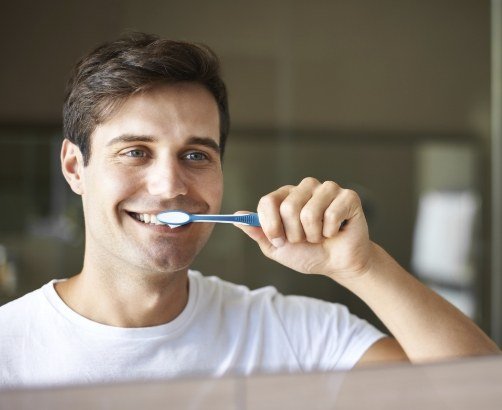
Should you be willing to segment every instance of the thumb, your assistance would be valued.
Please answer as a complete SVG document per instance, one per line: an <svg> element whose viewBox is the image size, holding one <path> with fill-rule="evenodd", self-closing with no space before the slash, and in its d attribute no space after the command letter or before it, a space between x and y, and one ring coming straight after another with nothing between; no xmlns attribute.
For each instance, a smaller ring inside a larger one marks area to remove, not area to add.
<svg viewBox="0 0 502 410"><path fill-rule="evenodd" d="M233 225L238 228L242 231L257 243L261 249L263 253L268 254L272 250L273 246L268 239L264 233L261 227L250 226L243 224L237 223ZM243 211L239 211L234 214L243 214L248 212Z"/></svg>

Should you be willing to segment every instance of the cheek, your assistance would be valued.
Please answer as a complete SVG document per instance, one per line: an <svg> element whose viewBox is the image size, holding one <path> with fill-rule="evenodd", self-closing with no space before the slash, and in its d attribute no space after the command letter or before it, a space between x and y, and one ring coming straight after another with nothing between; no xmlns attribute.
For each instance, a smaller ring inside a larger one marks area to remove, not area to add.
<svg viewBox="0 0 502 410"><path fill-rule="evenodd" d="M219 197L222 195L223 191L223 180L221 176L219 176L211 187L213 194Z"/></svg>
<svg viewBox="0 0 502 410"><path fill-rule="evenodd" d="M105 204L115 204L130 196L136 185L137 176L131 173L127 173L112 169L105 169L107 170L95 171L86 181L86 191L92 195L87 195L87 201L92 202L88 205L95 208L98 203ZM106 208L102 209L106 212L110 211Z"/></svg>
<svg viewBox="0 0 502 410"><path fill-rule="evenodd" d="M137 184L140 179L135 173L129 173L117 171L113 170L108 172L104 175L99 178L98 182L102 187L105 192L114 193L115 195L119 195L122 193L126 193L132 190Z"/></svg>
<svg viewBox="0 0 502 410"><path fill-rule="evenodd" d="M221 173L213 177L211 181L207 181L202 184L202 188L205 194L207 202L214 208L219 208L221 204L223 193L223 178Z"/></svg>

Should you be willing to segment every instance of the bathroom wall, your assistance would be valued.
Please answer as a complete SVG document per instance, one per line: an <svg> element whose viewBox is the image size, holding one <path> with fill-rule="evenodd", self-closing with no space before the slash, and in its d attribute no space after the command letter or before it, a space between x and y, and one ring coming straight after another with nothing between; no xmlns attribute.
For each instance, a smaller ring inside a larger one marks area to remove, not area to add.
<svg viewBox="0 0 502 410"><path fill-rule="evenodd" d="M470 154L483 156L488 149L490 87L489 1L461 0L421 1L417 0L285 1L171 1L151 0L71 1L55 0L46 2L17 1L5 4L0 19L2 62L0 66L0 148L10 157L0 165L0 243L6 244L18 267L17 295L40 285L51 277L73 275L80 267L83 241L79 229L78 199L69 193L57 172L57 154L64 83L71 65L86 50L125 31L136 30L207 43L220 55L230 95L232 127L225 164L226 181L225 210L252 209L261 195L281 184L294 183L306 175L335 180L356 189L363 196L373 239L388 249L404 267L410 268L413 232L419 194L435 187L438 181L472 184L486 197L483 181L487 165L484 161L459 162L457 157L450 162L461 169L442 166L427 149L439 142L447 147L461 144ZM322 278L307 278L288 272L263 258L249 240L230 227L217 227L212 241L194 266L253 287L272 284L289 293L300 293L349 303L357 313L371 318L365 307ZM74 222L65 239L58 233L61 212ZM9 216L16 210L27 210L19 222ZM481 311L478 318L482 324L485 319Z"/></svg>

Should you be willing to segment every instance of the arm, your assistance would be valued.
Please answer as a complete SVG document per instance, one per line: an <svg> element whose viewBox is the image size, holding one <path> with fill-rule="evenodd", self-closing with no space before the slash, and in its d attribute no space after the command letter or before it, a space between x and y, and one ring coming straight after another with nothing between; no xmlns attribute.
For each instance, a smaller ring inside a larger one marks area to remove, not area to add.
<svg viewBox="0 0 502 410"><path fill-rule="evenodd" d="M471 355L500 353L497 346L470 320L454 307L418 281L397 264L382 248L370 241L366 222L359 198L353 191L343 189L333 182L322 183L312 178L306 178L298 186L284 186L262 198L257 206L262 228L238 226L256 241L266 256L299 272L325 275L339 283L361 298L378 316L397 340L385 339L372 346L362 358L361 362L385 361L407 357L413 362L452 358Z"/></svg>
<svg viewBox="0 0 502 410"><path fill-rule="evenodd" d="M365 301L399 342L411 361L418 362L474 355L501 353L496 345L468 318L455 307L425 286L402 268L378 245L372 244L372 262L366 273L361 278L341 281L341 284Z"/></svg>

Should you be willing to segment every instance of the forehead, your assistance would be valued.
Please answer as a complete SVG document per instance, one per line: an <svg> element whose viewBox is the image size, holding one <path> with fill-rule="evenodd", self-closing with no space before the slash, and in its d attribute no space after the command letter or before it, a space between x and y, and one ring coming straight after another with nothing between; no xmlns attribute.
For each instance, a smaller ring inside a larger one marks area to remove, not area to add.
<svg viewBox="0 0 502 410"><path fill-rule="evenodd" d="M98 125L92 134L93 145L106 145L108 141L122 134L133 135L150 135L157 138L168 137L173 141L177 141L194 137L214 138L219 144L220 132L219 115L217 103L212 95L204 86L194 83L177 83L179 84L160 85L147 91L136 94L128 98L104 121Z"/></svg>

